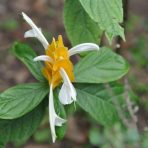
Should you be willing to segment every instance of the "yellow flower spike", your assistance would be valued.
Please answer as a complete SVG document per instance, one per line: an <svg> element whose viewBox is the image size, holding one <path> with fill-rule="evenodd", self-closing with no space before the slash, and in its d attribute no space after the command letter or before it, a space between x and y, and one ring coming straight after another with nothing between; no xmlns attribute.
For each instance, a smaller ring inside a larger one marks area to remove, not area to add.
<svg viewBox="0 0 148 148"><path fill-rule="evenodd" d="M52 75L50 69L47 68L49 67L44 67L42 70L42 72L46 79L47 79L49 83L51 83L52 77Z"/></svg>
<svg viewBox="0 0 148 148"><path fill-rule="evenodd" d="M62 35L60 35L59 34L57 43L58 47L64 47Z"/></svg>
<svg viewBox="0 0 148 148"><path fill-rule="evenodd" d="M53 63L51 63L47 61L45 62L45 66L43 72L44 77L49 81L49 85L50 84L52 83L53 89L61 83L62 79L61 75L60 74L60 68L64 68L64 69L67 73L68 76L71 81L74 81L73 66L69 58L68 52L68 48L64 46L62 37L60 34L58 37L58 41L55 41L54 37L52 41L52 42L48 47L48 49L46 49L45 54L53 59ZM51 70L48 70L49 69Z"/></svg>
<svg viewBox="0 0 148 148"><path fill-rule="evenodd" d="M51 45L50 44L48 48L50 49L48 50L55 51L56 47L56 42L54 37L53 37Z"/></svg>

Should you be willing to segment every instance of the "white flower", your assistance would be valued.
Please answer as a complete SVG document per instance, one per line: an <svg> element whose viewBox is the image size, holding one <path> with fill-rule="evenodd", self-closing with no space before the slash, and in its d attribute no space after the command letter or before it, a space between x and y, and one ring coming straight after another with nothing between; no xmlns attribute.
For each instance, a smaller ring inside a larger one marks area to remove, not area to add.
<svg viewBox="0 0 148 148"><path fill-rule="evenodd" d="M32 28L31 30L27 31L24 35L25 38L30 37L36 37L43 45L46 50L49 44L48 42L42 33L41 29L37 27L34 23L26 14L22 12L23 17L26 21Z"/></svg>
<svg viewBox="0 0 148 148"><path fill-rule="evenodd" d="M63 68L61 68L60 71L61 77L62 75L63 81L64 81L60 91L59 94L59 99L62 104L67 105L65 104L70 104L74 101L76 101L76 91L74 87L70 81L68 76Z"/></svg>
<svg viewBox="0 0 148 148"><path fill-rule="evenodd" d="M53 91L52 84L50 86L49 101L49 120L50 126L52 137L52 141L55 142L57 135L56 137L55 126L63 126L61 125L67 121L63 119L56 114L54 107L53 95Z"/></svg>
<svg viewBox="0 0 148 148"><path fill-rule="evenodd" d="M71 82L69 77L64 68L65 67L60 67L59 72L63 81L63 83L61 89L59 93L59 98L60 102L64 105L70 104L74 101L76 101L76 95L77 97L76 91L72 83ZM67 121L63 119L57 115L54 108L53 89L53 84L51 80L50 84L49 103L49 118L50 126L52 137L53 142L55 142L56 138L55 126L63 126L61 125ZM32 30L27 31L24 36L27 37L36 37L43 45L46 51L48 50L48 47L49 45L47 41L41 31L26 14L22 13L24 18L27 22L32 28ZM88 51L99 50L99 46L93 43L83 43L76 46L75 46L67 51L64 46L62 41L62 37L60 38L59 39L59 45L64 47L63 48L63 52L69 52L63 55L69 55L69 57L75 54ZM34 58L34 61L44 61L51 63L48 65L54 65L54 62L58 62L53 60L56 60L54 59L48 55L42 55ZM63 59L64 57L61 58L61 54L59 58L59 59ZM54 43L52 46L56 47ZM54 39L52 40L56 43ZM62 51L62 48L60 48L61 49Z"/></svg>

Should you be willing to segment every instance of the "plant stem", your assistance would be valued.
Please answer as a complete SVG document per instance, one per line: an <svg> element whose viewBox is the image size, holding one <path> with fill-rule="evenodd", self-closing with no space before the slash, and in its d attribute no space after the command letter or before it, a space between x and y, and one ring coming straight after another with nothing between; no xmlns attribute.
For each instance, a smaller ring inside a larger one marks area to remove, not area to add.
<svg viewBox="0 0 148 148"><path fill-rule="evenodd" d="M113 104L114 104L116 109L119 116L119 117L126 128L129 128L130 126L129 122L126 118L120 105L117 99L116 98L116 97L112 99ZM115 95L111 89L110 85L108 83L106 84L105 85L106 89L107 89L110 96L115 96Z"/></svg>
<svg viewBox="0 0 148 148"><path fill-rule="evenodd" d="M128 92L130 91L130 87L128 81L128 79L126 78L124 79L125 89L125 98L124 96L125 100L126 104L127 104L127 108L131 117L132 122L131 120L131 126L137 129L137 117L134 112L130 98Z"/></svg>
<svg viewBox="0 0 148 148"><path fill-rule="evenodd" d="M123 0L123 20L122 27L124 28L125 34L126 36L126 24L128 20L128 16L129 12L128 10L129 6L129 0ZM121 53L121 49L122 45L121 47L123 41L122 41L121 37L117 37L117 41L116 41L118 45L120 45L118 48L117 46L115 50L116 52L116 53L120 54Z"/></svg>

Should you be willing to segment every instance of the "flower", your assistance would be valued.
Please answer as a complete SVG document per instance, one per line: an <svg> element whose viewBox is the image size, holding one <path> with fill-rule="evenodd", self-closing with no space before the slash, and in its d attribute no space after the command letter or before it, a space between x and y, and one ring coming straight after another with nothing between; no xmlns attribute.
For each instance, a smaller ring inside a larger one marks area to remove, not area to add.
<svg viewBox="0 0 148 148"><path fill-rule="evenodd" d="M53 91L55 87L57 87L63 80L63 83L59 93L59 98L60 102L64 105L70 104L74 101L76 101L76 98L77 94L72 82L74 82L73 64L70 60L70 56L74 55L75 54L87 51L99 50L99 46L93 43L85 43L75 46L69 50L68 49L68 48L64 46L62 36L60 35L58 36L58 40L56 41L54 37L51 44L50 45L44 36L40 28L38 28L30 18L24 13L22 13L23 17L26 21L32 28L31 30L27 31L24 35L25 38L30 37L34 37L38 39L42 44L45 49L45 55L41 55L34 58L34 61L44 61L45 65L43 69L42 70L44 77L48 80L50 89L49 88L50 93L49 94L49 120L52 137L53 142L55 142L56 138L55 126L63 126L61 125L67 121L58 116L55 111L54 104Z"/></svg>

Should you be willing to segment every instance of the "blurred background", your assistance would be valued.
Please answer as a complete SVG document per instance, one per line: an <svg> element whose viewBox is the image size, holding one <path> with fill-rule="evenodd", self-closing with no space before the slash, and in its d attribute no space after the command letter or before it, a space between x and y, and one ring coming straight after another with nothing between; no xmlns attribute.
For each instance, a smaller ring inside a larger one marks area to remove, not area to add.
<svg viewBox="0 0 148 148"><path fill-rule="evenodd" d="M53 145L50 145L49 137L50 137L48 129L48 115L43 121L40 127L26 143L22 145L19 143L11 143L6 146L9 148L50 148L89 148L93 147L108 148L138 148L136 147L148 148L148 0L125 0L128 5L126 12L126 19L125 23L126 35L126 42L122 43L122 49L120 49L120 53L129 61L131 68L128 77L129 84L137 96L136 98L135 113L138 119L137 125L139 133L137 131L130 129L125 130L119 123L115 124L113 128L109 129L104 128L100 125L84 112L78 108L74 115L69 116L67 132L64 140ZM20 41L29 44L38 54L44 52L43 48L37 40L33 39L23 39L24 32L30 28L22 19L21 12L23 11L28 14L43 31L50 43L53 36L56 37L60 34L63 35L65 46L71 47L65 31L62 17L64 0L0 0L0 92L1 92L10 87L17 84L35 81L25 66L12 55L10 48L15 41Z"/></svg>

